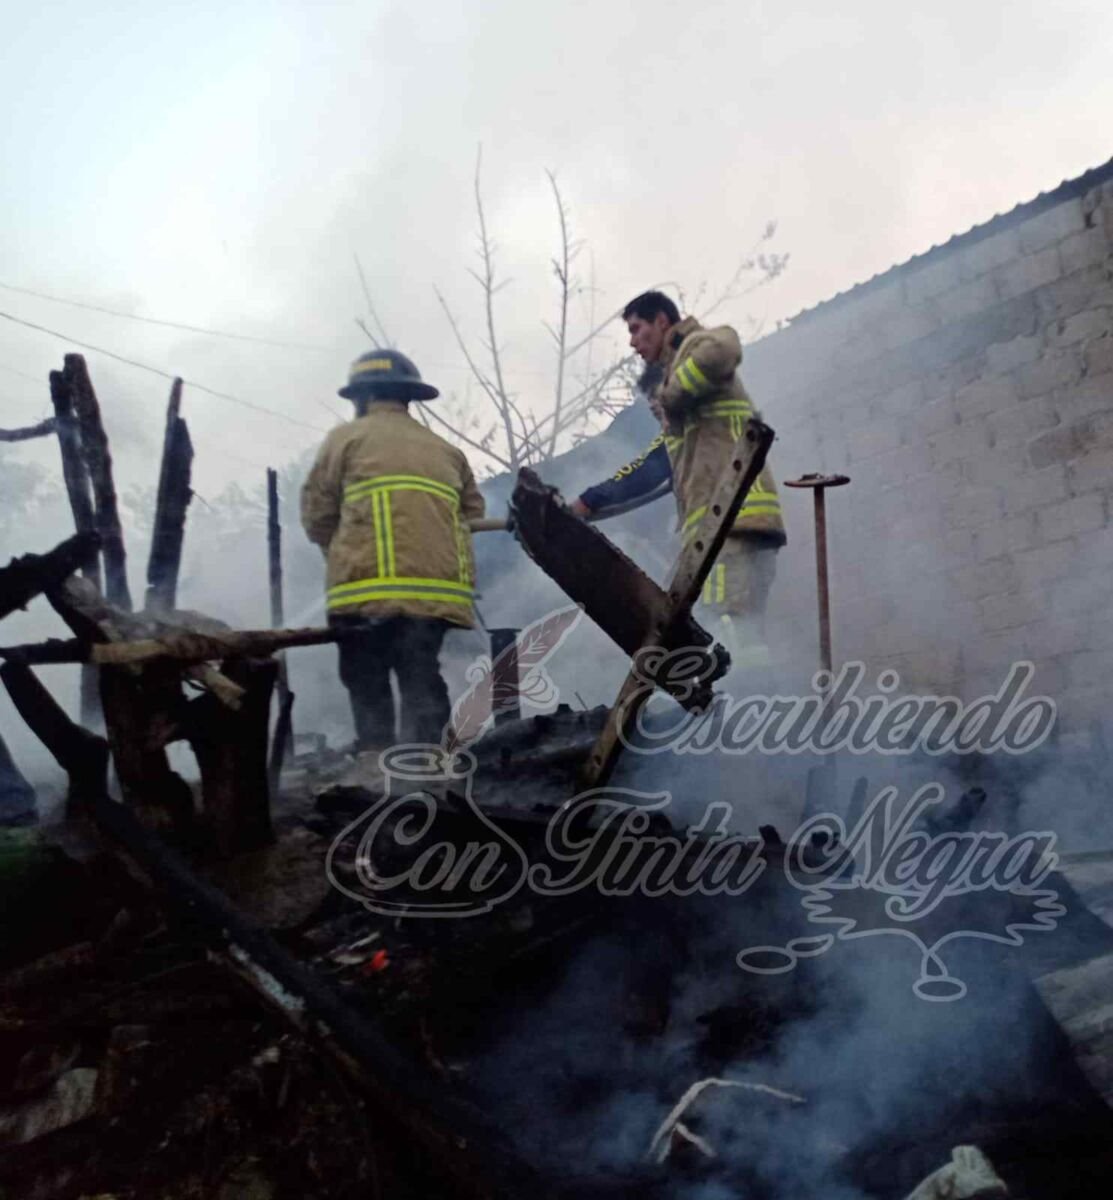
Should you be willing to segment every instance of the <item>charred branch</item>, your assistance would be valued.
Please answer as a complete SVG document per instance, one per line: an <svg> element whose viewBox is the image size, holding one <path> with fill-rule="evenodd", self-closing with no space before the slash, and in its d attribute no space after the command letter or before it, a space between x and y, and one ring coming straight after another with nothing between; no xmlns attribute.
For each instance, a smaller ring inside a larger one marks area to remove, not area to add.
<svg viewBox="0 0 1113 1200"><path fill-rule="evenodd" d="M175 607L186 516L193 495L191 485L192 444L186 423L180 416L182 381L175 378L169 399L152 540L147 571L146 609L150 611L167 611Z"/></svg>
<svg viewBox="0 0 1113 1200"><path fill-rule="evenodd" d="M6 442L13 443L49 435L56 431L56 421L52 417L33 426L14 429L0 429L0 442Z"/></svg>
<svg viewBox="0 0 1113 1200"><path fill-rule="evenodd" d="M91 531L76 534L43 555L29 554L13 559L7 567L0 569L0 619L23 607L38 594L56 587L71 574L95 561L100 542L97 533Z"/></svg>

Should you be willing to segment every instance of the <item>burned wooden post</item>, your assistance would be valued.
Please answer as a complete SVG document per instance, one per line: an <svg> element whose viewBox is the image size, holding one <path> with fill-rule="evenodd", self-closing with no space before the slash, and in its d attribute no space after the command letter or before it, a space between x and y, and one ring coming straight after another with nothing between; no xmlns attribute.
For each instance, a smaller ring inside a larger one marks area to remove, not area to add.
<svg viewBox="0 0 1113 1200"><path fill-rule="evenodd" d="M224 855L255 849L274 841L270 817L270 792L267 751L270 704L278 668L272 659L235 659L223 664L220 671L245 690L239 711L231 712L209 693L189 702L184 727L200 767L204 811L218 851Z"/></svg>
<svg viewBox="0 0 1113 1200"><path fill-rule="evenodd" d="M284 626L284 611L281 542L282 538L276 470L267 468L267 489L268 521L267 526L268 560L271 624L276 630ZM277 692L279 703L270 757L269 776L271 790L277 792L282 766L293 738L292 713L294 697L289 687L287 668L284 656L278 655Z"/></svg>
<svg viewBox="0 0 1113 1200"><path fill-rule="evenodd" d="M64 480L76 530L80 533L95 533L96 525L90 480L81 448L81 438L73 403L72 391L62 371L51 371L49 378L51 397L55 413L55 425L59 443ZM80 716L82 724L88 726L99 725L101 717L97 677L95 669L86 666L81 672L80 695ZM104 589L99 554L82 568L82 575L100 591Z"/></svg>
<svg viewBox="0 0 1113 1200"><path fill-rule="evenodd" d="M494 684L494 695L505 698L504 702L495 709L495 726L521 719L519 667L517 653L517 640L521 630L514 628L495 628L489 630L491 658L495 675Z"/></svg>
<svg viewBox="0 0 1113 1200"><path fill-rule="evenodd" d="M147 571L147 587L145 607L148 611L169 611L175 607L187 510L192 498L191 473L193 450L186 422L180 415L182 382L180 378L173 381L169 402L157 495L155 519Z"/></svg>
<svg viewBox="0 0 1113 1200"><path fill-rule="evenodd" d="M126 556L112 472L112 458L97 399L82 355L68 354L64 359L63 377L69 388L80 432L81 448L92 486L95 503L96 527L101 536L105 570L105 596L112 603L128 612L133 608L126 573Z"/></svg>

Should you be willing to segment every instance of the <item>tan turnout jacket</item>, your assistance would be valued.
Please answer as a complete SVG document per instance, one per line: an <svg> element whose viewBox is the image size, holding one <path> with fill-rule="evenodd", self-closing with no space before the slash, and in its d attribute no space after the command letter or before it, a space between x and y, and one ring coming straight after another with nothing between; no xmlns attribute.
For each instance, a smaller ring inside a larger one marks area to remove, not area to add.
<svg viewBox="0 0 1113 1200"><path fill-rule="evenodd" d="M464 627L474 626L474 561L468 520L484 515L484 503L465 455L410 416L402 401L374 401L364 415L330 432L302 489L301 519L308 537L327 551L327 605L329 614L375 617L407 616L445 620Z"/></svg>
<svg viewBox="0 0 1113 1200"><path fill-rule="evenodd" d="M743 355L738 335L729 325L706 330L693 318L686 318L671 328L661 360L665 373L658 395L665 426L664 438L672 469L672 482L683 539L693 537L706 511L729 455L749 419L755 416L755 408L736 373ZM785 542L782 510L771 469L767 463L748 495L731 533L761 535L775 544Z"/></svg>

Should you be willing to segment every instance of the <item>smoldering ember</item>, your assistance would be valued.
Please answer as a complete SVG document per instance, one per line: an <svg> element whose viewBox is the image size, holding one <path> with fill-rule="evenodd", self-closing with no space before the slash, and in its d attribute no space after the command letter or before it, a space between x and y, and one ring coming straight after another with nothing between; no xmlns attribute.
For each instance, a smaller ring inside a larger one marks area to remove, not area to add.
<svg viewBox="0 0 1113 1200"><path fill-rule="evenodd" d="M430 403L437 375L394 348L372 308L340 394L357 407L310 455L240 490L234 513L194 501L193 386L173 380L158 473L124 486L122 401L112 373L69 351L43 384L54 414L1 440L59 449L62 469L39 482L66 504L60 542L32 498L2 530L17 555L0 573L1 677L9 701L0 749L0 884L5 902L0 978L0 1196L58 1200L405 1197L887 1200L1009 1196L1046 1200L1106 1196L1113 1167L1113 818L1109 807L1113 439L1113 160L800 314L745 348L731 325L702 324L656 290L636 298L621 319L646 372L619 356L587 389L587 426L523 416L501 378L495 328L475 377L498 419L490 436ZM486 223L479 242L486 311L498 289ZM555 273L566 307L573 295L568 231ZM488 454L508 469L477 482L464 454ZM561 371L576 347L558 320Z"/></svg>

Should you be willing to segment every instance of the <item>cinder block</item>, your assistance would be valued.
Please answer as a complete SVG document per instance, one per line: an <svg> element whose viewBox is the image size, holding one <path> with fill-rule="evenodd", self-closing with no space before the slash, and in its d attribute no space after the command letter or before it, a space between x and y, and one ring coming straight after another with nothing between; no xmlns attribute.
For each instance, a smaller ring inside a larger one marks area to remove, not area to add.
<svg viewBox="0 0 1113 1200"><path fill-rule="evenodd" d="M952 429L946 430L927 439L926 444L931 463L936 466L956 461L982 453L989 447L985 418L977 418L971 421L964 421Z"/></svg>
<svg viewBox="0 0 1113 1200"><path fill-rule="evenodd" d="M1110 304L1113 300L1113 285L1108 267L1099 265L1078 271L1050 283L1035 294L1041 326L1060 317L1068 317L1076 313Z"/></svg>
<svg viewBox="0 0 1113 1200"><path fill-rule="evenodd" d="M1067 469L1060 465L1036 471L1015 470L1011 479L1002 486L1003 511L1011 517L1030 510L1036 510L1066 499L1072 494L1068 485Z"/></svg>
<svg viewBox="0 0 1113 1200"><path fill-rule="evenodd" d="M1104 687L1107 704L1109 679L1113 676L1113 652L1096 652L1088 650L1082 653L1070 656L1067 661L1069 684L1071 689L1082 689Z"/></svg>
<svg viewBox="0 0 1113 1200"><path fill-rule="evenodd" d="M1099 223L1092 228L1087 228L1064 239L1059 245L1060 256L1064 273L1068 276L1089 267L1103 264L1113 253L1110 236L1103 224Z"/></svg>
<svg viewBox="0 0 1113 1200"><path fill-rule="evenodd" d="M1024 400L1046 395L1060 388L1077 382L1083 375L1083 365L1080 351L1075 347L1046 353L1037 361L1018 367L1013 374L1019 397Z"/></svg>
<svg viewBox="0 0 1113 1200"><path fill-rule="evenodd" d="M1010 371L1040 359L1044 348L1043 335L1035 334L1030 336L1016 338L987 348L987 360L990 371L994 373Z"/></svg>
<svg viewBox="0 0 1113 1200"><path fill-rule="evenodd" d="M1029 219L1018 227L1020 247L1023 253L1031 254L1040 251L1086 228L1080 197L1073 197Z"/></svg>
<svg viewBox="0 0 1113 1200"><path fill-rule="evenodd" d="M1054 403L1062 421L1067 424L1073 420L1104 413L1113 410L1113 373L1106 373L1092 377L1088 376L1077 383L1057 390L1054 397Z"/></svg>
<svg viewBox="0 0 1113 1200"><path fill-rule="evenodd" d="M957 256L960 277L965 280L977 278L1017 258L1020 253L1018 230L1014 227L984 238L960 250Z"/></svg>
<svg viewBox="0 0 1113 1200"><path fill-rule="evenodd" d="M960 281L957 258L954 254L946 254L930 264L906 272L904 281L906 302L910 305L921 305L932 298L957 286Z"/></svg>
<svg viewBox="0 0 1113 1200"><path fill-rule="evenodd" d="M998 559L977 563L965 568L949 571L946 576L949 585L955 593L967 599L978 600L991 596L1019 590L1019 577L1011 557L1006 556Z"/></svg>
<svg viewBox="0 0 1113 1200"><path fill-rule="evenodd" d="M957 391L955 395L955 408L964 422L974 417L1013 406L1018 400L1017 382L1009 375L999 374L988 376Z"/></svg>
<svg viewBox="0 0 1113 1200"><path fill-rule="evenodd" d="M1066 463L1082 454L1089 438L1089 431L1085 422L1073 422L1047 431L1032 439L1027 445L1027 457L1032 467L1038 470L1056 464Z"/></svg>
<svg viewBox="0 0 1113 1200"><path fill-rule="evenodd" d="M1068 538L1051 544L1017 552L1013 557L1020 587L1024 591L1047 591L1050 585L1074 573L1079 562L1079 545L1076 539Z"/></svg>
<svg viewBox="0 0 1113 1200"><path fill-rule="evenodd" d="M1068 317L1061 318L1048 327L1046 334L1048 345L1052 347L1068 346L1078 342L1107 336L1113 328L1113 305L1086 310Z"/></svg>
<svg viewBox="0 0 1113 1200"><path fill-rule="evenodd" d="M995 282L991 276L984 275L976 279L967 280L934 298L931 302L930 306L938 316L941 324L946 325L969 317L987 310L1000 301Z"/></svg>
<svg viewBox="0 0 1113 1200"><path fill-rule="evenodd" d="M1035 253L1029 254L997 269L994 276L1000 296L1004 299L1011 299L1045 287L1061 277L1061 267L1057 247L1052 245Z"/></svg>
<svg viewBox="0 0 1113 1200"><path fill-rule="evenodd" d="M971 488L945 502L944 507L944 517L949 527L954 529L967 528L976 528L999 519L1002 514L1000 494L994 489L975 489Z"/></svg>
<svg viewBox="0 0 1113 1200"><path fill-rule="evenodd" d="M1109 372L1113 372L1113 334L1108 333L1089 341L1083 349L1083 356L1086 372L1089 376L1094 377Z"/></svg>
<svg viewBox="0 0 1113 1200"><path fill-rule="evenodd" d="M1099 493L1090 492L1050 506L1035 513L1041 539L1047 544L1060 539L1091 532L1103 528L1106 523L1106 505L1104 497Z"/></svg>
<svg viewBox="0 0 1113 1200"><path fill-rule="evenodd" d="M869 401L867 406L871 420L901 417L915 412L923 405L924 387L922 379L917 378L901 383L874 397Z"/></svg>
<svg viewBox="0 0 1113 1200"><path fill-rule="evenodd" d="M989 631L1015 628L1037 619L1042 615L1040 607L1032 597L1016 592L990 596L980 601L980 612L982 628Z"/></svg>
<svg viewBox="0 0 1113 1200"><path fill-rule="evenodd" d="M1000 450L1019 446L1035 436L1060 424L1058 412L1051 402L1040 399L1016 404L1010 409L989 414L985 419L987 424L987 440L990 447Z"/></svg>
<svg viewBox="0 0 1113 1200"><path fill-rule="evenodd" d="M910 442L923 439L952 428L959 422L955 402L949 397L943 397L920 405L911 415L908 422L909 433L906 440Z"/></svg>
<svg viewBox="0 0 1113 1200"><path fill-rule="evenodd" d="M974 561L976 557L976 551L974 539L974 533L971 529L964 528L946 530L941 540L941 550L945 564L955 568Z"/></svg>

